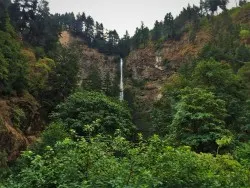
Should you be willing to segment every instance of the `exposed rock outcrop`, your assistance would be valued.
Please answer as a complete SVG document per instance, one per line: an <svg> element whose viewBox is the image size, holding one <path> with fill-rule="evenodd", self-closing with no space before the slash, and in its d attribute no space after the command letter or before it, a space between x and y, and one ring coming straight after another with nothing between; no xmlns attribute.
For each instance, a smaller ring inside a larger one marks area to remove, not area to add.
<svg viewBox="0 0 250 188"><path fill-rule="evenodd" d="M33 97L29 94L25 94L24 96L19 98L15 98L1 99L0 102L0 152L6 151L9 161L15 160L19 156L20 152L24 150L28 145L34 141L34 137L43 129L43 124L39 117L40 117L39 110L39 105Z"/></svg>
<svg viewBox="0 0 250 188"><path fill-rule="evenodd" d="M80 80L79 85L86 83L88 83L90 78L94 73L96 77L100 77L102 87L105 87L105 82L108 78L111 84L115 84L113 86L118 88L118 83L120 82L116 80L116 78L119 73L118 74L119 66L119 58L112 56L107 56L101 53L100 53L95 49L90 48L86 45L84 45L82 41L80 47L82 52L80 66ZM81 39L73 37L69 32L65 31L63 31L60 38L60 42L61 44L66 46L72 44L72 43L81 41Z"/></svg>

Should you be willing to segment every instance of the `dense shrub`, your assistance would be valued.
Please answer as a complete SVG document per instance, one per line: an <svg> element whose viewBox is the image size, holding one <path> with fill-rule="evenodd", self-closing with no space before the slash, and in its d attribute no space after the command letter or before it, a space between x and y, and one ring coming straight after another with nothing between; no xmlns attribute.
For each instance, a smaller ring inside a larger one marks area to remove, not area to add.
<svg viewBox="0 0 250 188"><path fill-rule="evenodd" d="M47 149L42 155L38 155L30 151L23 152L22 159L26 163L10 177L7 182L6 187L38 188L55 187L212 187L249 187L249 171L247 170L231 157L227 155L214 157L210 154L200 154L190 151L189 147L174 148L167 145L165 141L161 140L156 136L150 139L147 143L142 141L138 144L132 144L121 137L109 138L99 136L88 141L81 139L76 142L69 139L59 142L53 147L47 147Z"/></svg>
<svg viewBox="0 0 250 188"><path fill-rule="evenodd" d="M132 131L135 130L131 118L130 112L126 106L119 102L109 98L103 94L99 93L91 92L77 92L72 95L63 103L58 106L52 116L53 121L61 121L67 130L73 129L80 135L85 135L101 133L108 134L114 134L118 128L122 134L127 135L131 135Z"/></svg>

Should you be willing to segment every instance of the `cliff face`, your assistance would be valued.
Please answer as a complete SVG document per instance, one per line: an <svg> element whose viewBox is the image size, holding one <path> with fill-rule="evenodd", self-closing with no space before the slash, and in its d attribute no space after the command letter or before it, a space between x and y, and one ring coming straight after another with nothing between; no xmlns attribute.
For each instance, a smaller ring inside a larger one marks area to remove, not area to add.
<svg viewBox="0 0 250 188"><path fill-rule="evenodd" d="M119 58L111 56L107 56L98 52L96 49L89 48L89 47L81 43L80 48L81 54L80 69L80 73L79 77L80 77L79 85L81 85L92 84L89 82L98 82L94 84L96 84L98 88L103 90L107 90L106 86L107 87L119 88L118 87L119 80L117 80L119 67ZM65 31L63 31L60 40L61 44L66 46L71 44L72 43L77 42L81 42L81 39L72 37L69 32Z"/></svg>
<svg viewBox="0 0 250 188"><path fill-rule="evenodd" d="M186 62L191 58L195 58L206 43L210 41L210 36L207 32L201 31L197 33L197 36L194 42L190 42L189 39L188 34L186 34L178 41L168 41L164 43L162 49L156 50L153 46L149 46L143 49L139 49L130 53L126 60L126 89L129 93L133 93L134 97L134 103L136 111L134 113L135 122L139 127L140 131L146 133L151 131L150 114L150 110L152 109L154 102L161 98L161 89L165 82L172 74L176 72L181 65Z"/></svg>
<svg viewBox="0 0 250 188"><path fill-rule="evenodd" d="M178 41L171 41L165 42L165 43L161 52L163 57L163 59L167 60L169 62L172 69L178 69L181 65L184 62L190 59L191 58L195 58L204 46L206 44L210 41L211 37L209 31L205 31L201 30L196 34L196 38L192 43L189 39L189 38L188 34L186 34Z"/></svg>
<svg viewBox="0 0 250 188"><path fill-rule="evenodd" d="M118 74L119 59L118 59L114 57L109 57L102 54L97 51L98 50L91 49L86 46L82 46L82 54L80 66L80 84L84 84L84 82L88 82L91 76L99 76L102 83L103 88L105 84L104 82L108 75L109 78L111 83L115 83L116 82L116 78ZM96 73L99 75L92 75Z"/></svg>

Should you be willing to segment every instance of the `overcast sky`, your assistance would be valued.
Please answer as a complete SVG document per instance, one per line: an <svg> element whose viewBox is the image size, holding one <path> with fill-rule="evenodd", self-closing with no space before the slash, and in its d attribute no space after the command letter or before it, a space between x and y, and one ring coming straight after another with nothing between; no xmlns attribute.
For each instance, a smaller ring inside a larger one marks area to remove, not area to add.
<svg viewBox="0 0 250 188"><path fill-rule="evenodd" d="M185 7L189 4L187 3L199 5L200 0L49 0L51 13L58 13L73 12L77 14L79 12L84 12L88 15L91 15L94 19L96 21L103 23L105 28L111 30L116 29L120 36L124 36L123 35L127 29L129 31L130 35L134 35L135 28L141 26L141 21L152 30L155 20L163 20L166 13L171 12L175 17L181 11L183 7ZM235 6L235 0L230 0L230 6Z"/></svg>

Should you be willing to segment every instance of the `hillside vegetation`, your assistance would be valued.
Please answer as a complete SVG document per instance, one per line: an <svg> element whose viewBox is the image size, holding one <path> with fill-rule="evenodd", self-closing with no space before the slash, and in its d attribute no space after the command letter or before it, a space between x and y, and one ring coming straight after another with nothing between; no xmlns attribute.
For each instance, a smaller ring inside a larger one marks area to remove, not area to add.
<svg viewBox="0 0 250 188"><path fill-rule="evenodd" d="M250 3L244 0L238 1L239 7L227 9L228 0L209 0L201 1L199 6L189 5L175 18L168 12L162 21L156 21L152 31L142 23L133 36L126 34L120 38L115 30L105 30L103 25L84 13L50 14L48 1L42 0L0 0L0 187L6 188L55 187L221 187L229 188L250 187L250 35ZM124 59L125 101L119 100L120 58Z"/></svg>

